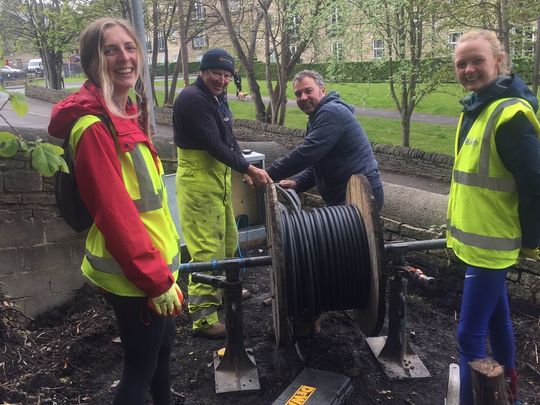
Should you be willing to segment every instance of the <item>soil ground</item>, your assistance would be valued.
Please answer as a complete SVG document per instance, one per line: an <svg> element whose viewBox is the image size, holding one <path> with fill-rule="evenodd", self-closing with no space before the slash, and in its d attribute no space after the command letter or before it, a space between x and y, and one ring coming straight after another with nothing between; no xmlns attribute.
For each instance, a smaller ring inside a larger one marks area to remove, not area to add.
<svg viewBox="0 0 540 405"><path fill-rule="evenodd" d="M223 341L211 341L192 336L189 317L185 314L176 317L177 337L171 362L172 385L175 404L195 405L248 404L270 405L305 367L329 371L345 375L352 379L353 391L346 404L444 404L449 364L457 362L458 353L455 342L456 316L460 299L460 278L439 278L436 286L431 288L409 284L407 329L410 342L431 374L432 378L389 382L374 358L350 311L322 314L322 332L312 341L309 359L304 363L299 359L293 346L277 347L272 329L272 311L262 302L270 297L269 268L255 268L241 273L244 284L252 293L252 297L243 302L243 318L245 346L254 350L261 387L260 391L215 394L212 352L225 345ZM22 316L5 302L0 307L0 404L111 404L122 366L122 349L115 339L117 334L112 312L93 289L84 287L70 304L48 313L24 327ZM538 355L540 340L540 307L512 300L511 305L517 341L521 396L524 404L540 404L540 366ZM251 255L267 254L262 248L247 253ZM387 335L386 322L380 335ZM185 291L185 276L180 283Z"/></svg>

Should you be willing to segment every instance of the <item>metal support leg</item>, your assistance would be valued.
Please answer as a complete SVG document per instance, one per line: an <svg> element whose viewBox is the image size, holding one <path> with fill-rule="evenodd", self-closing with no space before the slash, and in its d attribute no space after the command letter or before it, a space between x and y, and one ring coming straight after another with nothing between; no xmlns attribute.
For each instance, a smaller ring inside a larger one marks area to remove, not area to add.
<svg viewBox="0 0 540 405"><path fill-rule="evenodd" d="M213 285L224 289L225 309L226 345L225 353L222 358L215 351L213 355L215 378L215 393L220 393L253 390L260 390L260 384L253 351L245 348L244 344L242 320L242 284L239 278L239 269L226 269L226 278L195 273L191 276L194 281Z"/></svg>
<svg viewBox="0 0 540 405"><path fill-rule="evenodd" d="M399 273L390 279L389 325L388 337L375 337L366 339L368 344L387 376L391 380L398 380L412 378L421 378L430 377L430 373L416 354L410 345L406 328L407 312L406 296L407 294L407 279L401 276Z"/></svg>

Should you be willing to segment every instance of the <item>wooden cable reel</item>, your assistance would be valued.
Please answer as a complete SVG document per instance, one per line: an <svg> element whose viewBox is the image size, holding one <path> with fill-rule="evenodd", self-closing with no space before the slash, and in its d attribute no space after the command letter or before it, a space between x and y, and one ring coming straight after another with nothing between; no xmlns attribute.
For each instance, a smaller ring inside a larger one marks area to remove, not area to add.
<svg viewBox="0 0 540 405"><path fill-rule="evenodd" d="M356 205L365 228L370 259L369 280L369 290L365 305L361 308L348 308L356 311L358 326L365 335L372 336L379 333L383 323L385 314L383 269L384 247L379 217L375 207L370 185L365 176L357 174L352 176L348 182L346 198L346 205ZM267 187L266 197L267 233L270 252L272 259L272 268L270 274L270 278L272 293L272 310L274 331L276 343L280 345L287 343L290 337L294 332L289 325L290 317L287 302L287 272L284 253L283 235L278 198L276 187L272 184Z"/></svg>

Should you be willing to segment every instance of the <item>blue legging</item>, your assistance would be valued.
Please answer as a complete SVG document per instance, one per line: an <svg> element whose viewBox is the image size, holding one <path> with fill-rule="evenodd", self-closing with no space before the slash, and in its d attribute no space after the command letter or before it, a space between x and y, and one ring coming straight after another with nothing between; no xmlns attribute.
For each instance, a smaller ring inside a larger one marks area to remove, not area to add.
<svg viewBox="0 0 540 405"><path fill-rule="evenodd" d="M459 323L457 331L457 338L460 354L460 405L473 405L473 399L469 363L474 360L486 357L486 339L489 335L490 343L494 359L501 364L508 370L515 368L515 349L514 334L510 317L506 285L506 276L509 269L499 270L494 270L468 266L465 277Z"/></svg>

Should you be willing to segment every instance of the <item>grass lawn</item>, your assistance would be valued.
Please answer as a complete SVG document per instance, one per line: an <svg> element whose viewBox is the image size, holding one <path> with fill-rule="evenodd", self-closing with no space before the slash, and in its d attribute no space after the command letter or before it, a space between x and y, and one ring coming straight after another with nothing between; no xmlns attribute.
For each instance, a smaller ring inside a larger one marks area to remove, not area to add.
<svg viewBox="0 0 540 405"><path fill-rule="evenodd" d="M411 134L410 141L411 147L431 152L445 153L445 154L453 155L453 145L455 130L453 126L418 123L413 122L411 125ZM375 143L401 145L401 125L399 120L362 116L357 118L371 141ZM228 102L235 118L240 119L252 119L255 115L255 109L252 103L233 101ZM288 108L286 118L286 126L292 128L298 128L305 129L308 117L298 108Z"/></svg>
<svg viewBox="0 0 540 405"><path fill-rule="evenodd" d="M358 107L387 109L396 110L395 104L391 96L389 83L326 83L326 87L328 91L336 91L348 103ZM441 84L438 89L421 100L415 109L416 112L429 113L438 115L457 116L462 108L458 102L466 93L458 83L450 83L448 84ZM265 82L259 81L262 96L268 96L268 91ZM291 82L289 81L287 91L287 99L294 99Z"/></svg>
<svg viewBox="0 0 540 405"><path fill-rule="evenodd" d="M385 83L327 83L327 89L337 91L345 101L359 107L388 109L395 110L395 106L390 94L389 85ZM451 126L420 123L412 122L410 141L411 147L427 151L453 155L453 141L455 128ZM457 116L460 110L459 99L464 94L459 85L455 84L443 84L437 91L429 95L419 103L414 111L440 115ZM401 145L401 126L399 120L362 116L358 118L371 141L376 143ZM235 117L239 119L255 119L255 109L253 104L249 102L238 102L232 97L230 105ZM286 119L286 127L305 129L307 116L297 108L288 108ZM159 89L163 82L159 79L156 83L159 105L163 105L164 91ZM85 79L81 77L70 77L65 79L66 84L71 83L80 83ZM264 97L268 95L265 83L260 80L261 92ZM289 84L287 97L294 98L291 85ZM35 83L39 85L45 85L42 80ZM68 91L76 91L78 88L69 88ZM230 92L234 92L234 86L232 85Z"/></svg>

